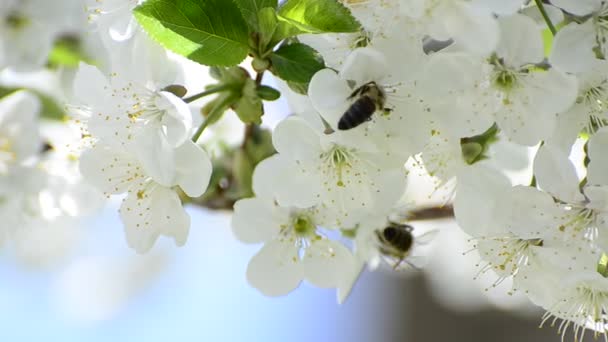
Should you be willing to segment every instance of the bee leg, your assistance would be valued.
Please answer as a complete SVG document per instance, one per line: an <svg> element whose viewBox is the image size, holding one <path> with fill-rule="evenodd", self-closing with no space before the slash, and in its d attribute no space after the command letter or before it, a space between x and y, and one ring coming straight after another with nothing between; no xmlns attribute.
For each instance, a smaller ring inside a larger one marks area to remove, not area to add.
<svg viewBox="0 0 608 342"><path fill-rule="evenodd" d="M400 258L395 264L393 267L393 270L396 270L399 266L404 260L404 258Z"/></svg>
<svg viewBox="0 0 608 342"><path fill-rule="evenodd" d="M404 260L408 265L418 271L422 270L421 269L421 268L416 266L410 262L406 260Z"/></svg>

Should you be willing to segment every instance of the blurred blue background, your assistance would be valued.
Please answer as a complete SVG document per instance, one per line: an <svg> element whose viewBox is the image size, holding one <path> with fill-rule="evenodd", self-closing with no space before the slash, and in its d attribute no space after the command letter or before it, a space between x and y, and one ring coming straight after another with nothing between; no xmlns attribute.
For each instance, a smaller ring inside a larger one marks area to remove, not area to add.
<svg viewBox="0 0 608 342"><path fill-rule="evenodd" d="M365 274L355 288L349 301L341 306L337 305L335 291L312 288L305 284L288 296L279 298L267 298L248 286L245 277L246 264L260 246L244 245L235 240L230 232L228 215L195 208L189 208L193 223L188 243L182 248L171 247L172 241L163 241L155 249L164 251L165 268L151 276L146 283L109 313L95 314L95 305L104 305L93 300L75 299L67 298L60 285L66 281L65 263L48 270L28 270L7 258L0 265L0 321L2 325L0 336L2 341L195 341L211 340L232 341L371 341L377 338L385 325L404 324L404 317L388 317L386 310L403 289L399 286L388 286L378 278ZM87 228L91 233L76 253L76 259L115 254L115 264L108 264L119 268L137 256L130 252L121 237L123 233L114 205L103 211L102 220L92 220ZM99 279L84 275L75 286L80 287L85 296L98 296ZM88 319L87 304L96 319ZM66 310L65 305L78 307Z"/></svg>

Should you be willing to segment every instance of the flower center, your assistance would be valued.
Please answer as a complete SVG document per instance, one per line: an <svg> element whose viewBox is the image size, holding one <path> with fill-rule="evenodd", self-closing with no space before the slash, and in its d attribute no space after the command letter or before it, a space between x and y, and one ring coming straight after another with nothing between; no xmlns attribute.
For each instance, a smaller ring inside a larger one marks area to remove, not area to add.
<svg viewBox="0 0 608 342"><path fill-rule="evenodd" d="M344 176L351 171L355 157L353 150L334 144L329 151L321 154L322 163L327 173L334 175L336 179L336 185L342 187L346 186L347 182L344 181Z"/></svg>
<svg viewBox="0 0 608 342"><path fill-rule="evenodd" d="M316 231L316 227L312 220L308 216L304 215L299 215L294 218L292 223L293 230L297 237L305 238L315 236Z"/></svg>
<svg viewBox="0 0 608 342"><path fill-rule="evenodd" d="M602 291L590 286L584 284L578 286L566 296L557 302L544 314L541 326L551 319L551 325L554 325L558 318L562 319L557 332L562 335L562 340L571 324L575 336L582 337L587 329L592 329L596 338L600 335L604 335L604 339L607 340L606 331L608 320L606 315L608 311L608 292Z"/></svg>
<svg viewBox="0 0 608 342"><path fill-rule="evenodd" d="M514 236L505 236L503 237L483 238L479 240L476 246L479 252L488 263L482 267L479 273L483 273L492 268L499 276L494 285L498 285L510 275L516 275L520 267L528 262L530 255L530 247L534 246L543 247L543 240L539 239L521 239Z"/></svg>
<svg viewBox="0 0 608 342"><path fill-rule="evenodd" d="M571 232L573 238L582 238L590 240L593 240L597 238L599 234L599 229L597 223L598 214L595 210L583 207L567 205L563 208L570 213L569 219L558 227L560 232Z"/></svg>
<svg viewBox="0 0 608 342"><path fill-rule="evenodd" d="M492 84L503 92L507 92L513 89L517 83L517 79L520 74L525 71L516 70L510 67L505 63L504 59L497 56L498 55L494 55L490 57L489 62L494 68L493 73L491 77Z"/></svg>
<svg viewBox="0 0 608 342"><path fill-rule="evenodd" d="M360 30L360 35L356 38L355 38L350 47L353 49L364 47L368 46L371 41L371 37L369 33L364 30Z"/></svg>
<svg viewBox="0 0 608 342"><path fill-rule="evenodd" d="M586 128L589 133L593 133L608 123L605 114L608 109L608 87L606 87L606 81L604 81L599 85L589 88L580 95L577 99L577 103L585 105L589 119Z"/></svg>

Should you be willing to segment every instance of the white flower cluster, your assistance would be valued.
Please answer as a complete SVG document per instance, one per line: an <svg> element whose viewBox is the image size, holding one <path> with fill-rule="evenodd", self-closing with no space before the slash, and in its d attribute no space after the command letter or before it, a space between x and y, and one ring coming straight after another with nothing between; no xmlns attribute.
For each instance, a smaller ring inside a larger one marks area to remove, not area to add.
<svg viewBox="0 0 608 342"><path fill-rule="evenodd" d="M79 142L71 142L72 146L52 168L64 182L75 182L71 190L64 184L60 185L39 160L58 153L43 153L43 142L38 132L39 99L31 93L20 92L2 99L0 129L0 179L2 183L0 201L3 218L2 240L17 234L27 224L20 221L62 216L67 205L73 216L85 212L76 206L91 204L91 193L84 193L77 166L65 171L66 165L79 158L80 172L88 182L107 196L126 194L120 212L129 246L141 253L150 249L160 235L172 236L179 246L186 242L191 220L181 205L180 193L196 198L205 192L211 175L211 162L206 152L192 141L193 119L189 106L170 91L180 75L177 63L169 58L167 52L149 40L135 22L131 11L140 1L84 0L64 0L57 2L30 0L7 1L0 3L0 68L15 72L39 70L49 58L51 47L66 36L81 46L81 52L99 67L81 63L75 75L64 74L69 112L80 126ZM40 207L40 201L52 206L52 214L46 214L50 209ZM49 224L36 222L36 226ZM80 192L84 196L74 198ZM54 150L63 148L53 145Z"/></svg>
<svg viewBox="0 0 608 342"><path fill-rule="evenodd" d="M303 279L319 287L335 287L343 301L364 265L375 267L382 258L392 266L417 265L416 247L429 241L407 225L396 223L389 219L401 202L408 175L421 169L437 179L437 186L452 185L456 219L464 231L473 236L485 266L480 271L495 270L498 280L514 277L514 291L522 291L547 311L546 320L564 319L559 328L563 335L570 326L579 340L587 328L603 334L607 328L608 292L608 226L607 129L608 73L605 44L607 3L603 1L552 0L554 5L524 5L525 1L345 0L345 4L365 27L360 33L299 36L302 41L318 50L329 68L315 74L308 89L311 112L286 118L273 131L273 142L278 154L260 163L254 174L253 184L256 197L236 202L232 228L239 240L265 244L251 261L246 275L251 284L267 295L282 295L294 289ZM507 177L509 167L501 167L500 141L536 151L533 164L534 178L523 185ZM574 165L568 155L584 144L586 156L584 165ZM566 24L554 37L553 48L547 37L562 23Z"/></svg>
<svg viewBox="0 0 608 342"><path fill-rule="evenodd" d="M579 340L588 328L606 336L608 303L608 175L608 89L608 2L599 0L554 0L550 2L515 0L342 0L364 28L356 33L300 35L297 39L319 51L327 67L311 77L304 111L281 121L273 131L272 141L277 153L259 164L252 175L254 196L235 203L232 224L235 235L244 242L265 244L250 262L246 276L253 286L269 296L285 295L305 280L317 286L337 289L340 303L347 297L362 270L383 264L396 269L422 266L421 246L430 242L436 232L422 233L396 217L412 217L404 208L408 178L421 173L434 177L437 189L447 186L459 226L472 237L482 259L481 272L494 271L498 282L513 277L513 291L522 292L547 311L544 321L560 321L559 332L565 334L570 326ZM167 52L151 42L134 21L131 10L142 1L110 0L10 0L0 3L0 69L35 70L46 63L51 46L59 40L77 36L97 67L82 63L70 83L69 110L81 125L87 148L79 157L81 174L106 196L125 195L120 211L129 246L141 253L148 251L160 235L172 237L179 246L185 243L191 222L179 196L200 197L207 189L213 170L209 156L193 139L196 124L188 104L174 91L182 76ZM0 99L0 212L4 221L0 242L19 233L15 228L82 214L86 200L77 197L83 186L71 167L56 168L45 149L37 126L40 103L32 93L21 91ZM534 151L533 174L524 182L509 176L527 151ZM574 162L577 153L586 155L583 161Z"/></svg>
<svg viewBox="0 0 608 342"><path fill-rule="evenodd" d="M172 237L179 247L186 242L190 226L190 218L183 208L180 193L193 197L199 197L206 191L211 175L212 168L210 158L202 148L190 139L194 133L192 113L187 103L180 97L171 92L171 86L179 83L179 66L169 58L167 52L151 41L137 26L131 15L131 10L138 2L97 2L105 10L93 9L99 16L95 22L103 29L101 33L107 49L112 52L109 70L105 72L96 67L82 63L73 81L71 111L84 126L85 130L92 140L93 147L85 151L80 158L80 170L84 177L107 196L126 194L120 209L120 217L124 224L128 245L139 253L147 252L161 235Z"/></svg>
<svg viewBox="0 0 608 342"><path fill-rule="evenodd" d="M37 263L37 257L43 255L50 259L54 256L60 257L59 253L47 249L48 245L34 246L40 244L36 239L46 235L51 236L65 230L69 230L77 224L78 219L96 207L97 203L91 196L94 192L81 180L75 162L65 152L54 146L58 140L49 131L42 131L38 121L42 108L41 103L37 96L28 91L23 90L14 92L0 99L0 216L2 223L0 230L0 243L5 247L11 246L17 257L23 261Z"/></svg>

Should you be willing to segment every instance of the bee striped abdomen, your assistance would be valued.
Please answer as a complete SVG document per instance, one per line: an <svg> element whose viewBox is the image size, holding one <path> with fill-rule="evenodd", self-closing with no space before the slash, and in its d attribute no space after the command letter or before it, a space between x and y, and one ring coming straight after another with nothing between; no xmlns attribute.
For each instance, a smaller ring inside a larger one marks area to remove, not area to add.
<svg viewBox="0 0 608 342"><path fill-rule="evenodd" d="M347 130L358 126L369 119L373 114L376 110L376 103L373 99L368 96L362 96L354 102L344 114L343 114L338 123L338 129L343 130Z"/></svg>

